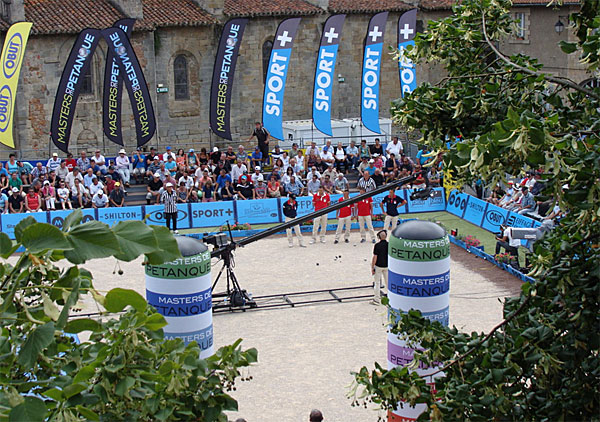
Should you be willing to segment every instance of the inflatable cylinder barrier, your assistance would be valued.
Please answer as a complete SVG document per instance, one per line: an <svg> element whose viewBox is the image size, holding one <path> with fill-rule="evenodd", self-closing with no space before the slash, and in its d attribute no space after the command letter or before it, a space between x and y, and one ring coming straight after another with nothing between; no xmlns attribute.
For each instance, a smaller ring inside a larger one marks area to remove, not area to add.
<svg viewBox="0 0 600 422"><path fill-rule="evenodd" d="M180 259L160 265L146 265L146 295L148 303L157 309L160 314L164 316L168 324L163 328L166 339L181 338L185 344L196 341L202 350L200 358L206 358L214 354L213 339L211 275L211 255L206 245L200 241L190 237L176 236L177 243L182 256Z"/></svg>
<svg viewBox="0 0 600 422"><path fill-rule="evenodd" d="M388 291L389 305L397 313L407 312L411 309L419 310L425 318L448 325L449 319L450 252L450 244L448 236L443 228L433 222L412 220L401 224L393 231L389 241L388 272ZM407 366L412 362L414 350L408 346L394 334L388 332L388 369L400 366ZM427 408L423 403L413 407L399 404L397 411L389 411L387 421L414 421ZM415 371L422 375L435 372L438 367L428 367L421 364ZM426 381L434 387L434 378L444 375L439 373Z"/></svg>

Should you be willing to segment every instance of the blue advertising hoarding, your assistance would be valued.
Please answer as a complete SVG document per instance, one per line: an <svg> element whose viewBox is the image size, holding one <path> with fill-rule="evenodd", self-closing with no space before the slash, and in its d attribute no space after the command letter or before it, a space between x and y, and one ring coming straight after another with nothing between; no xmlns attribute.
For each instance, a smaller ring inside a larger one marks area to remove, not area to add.
<svg viewBox="0 0 600 422"><path fill-rule="evenodd" d="M228 222L233 225L235 221L234 201L223 201L219 202L193 203L189 205L192 223L192 227L196 228L211 227L219 227Z"/></svg>
<svg viewBox="0 0 600 422"><path fill-rule="evenodd" d="M114 207L104 208L97 208L97 220L111 226L121 221L128 220L143 220L144 216L143 211L143 207L137 206L131 206L127 207L123 207L119 208Z"/></svg>
<svg viewBox="0 0 600 422"><path fill-rule="evenodd" d="M505 223L508 214L508 210L504 209L493 204L488 204L481 226L482 228L491 232L496 233L500 231L500 225Z"/></svg>
<svg viewBox="0 0 600 422"><path fill-rule="evenodd" d="M446 207L445 200L445 196L443 188L435 188L431 190L433 197L430 197L425 200L419 199L411 200L410 196L414 190L404 191L406 195L407 201L408 213L433 212L438 211L445 211Z"/></svg>
<svg viewBox="0 0 600 422"><path fill-rule="evenodd" d="M164 209L164 205L152 205L150 206L145 206L145 211L147 218L146 223L152 225L165 225ZM177 204L178 211L177 218L177 229L186 229L191 228L189 214L189 204Z"/></svg>
<svg viewBox="0 0 600 422"><path fill-rule="evenodd" d="M470 196L457 190L454 190L450 193L447 204L446 211L461 218L463 217L467 204L469 197Z"/></svg>
<svg viewBox="0 0 600 422"><path fill-rule="evenodd" d="M276 223L280 222L280 214L278 210L278 200L274 198L268 198L270 199L254 200L246 200L236 201L237 215L237 221L241 223L258 224Z"/></svg>
<svg viewBox="0 0 600 422"><path fill-rule="evenodd" d="M467 221L477 226L481 226L483 218L484 217L487 205L487 202L479 199L472 196L469 196L463 217L462 218Z"/></svg>

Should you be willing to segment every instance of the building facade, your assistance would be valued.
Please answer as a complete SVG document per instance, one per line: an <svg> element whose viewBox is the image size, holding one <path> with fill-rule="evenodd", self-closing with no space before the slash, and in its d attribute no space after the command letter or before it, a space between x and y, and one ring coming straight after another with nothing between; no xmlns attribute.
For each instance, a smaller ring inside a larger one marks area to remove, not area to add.
<svg viewBox="0 0 600 422"><path fill-rule="evenodd" d="M58 0L2 0L0 29L4 34L12 22L27 20L34 24L25 55L17 99L14 126L17 155L25 159L45 157L54 150L49 134L54 97L65 64L78 32L87 27L104 28L125 17L137 18L131 39L151 92L157 120L157 133L147 146L183 148L231 144L216 137L209 129L209 101L213 64L222 26L229 19L235 17L250 18L240 50L232 95L231 126L234 145L247 139L253 128L253 122L261 120L264 80L274 34L280 21L288 17L302 17L289 68L283 116L284 120L310 120L312 112L312 92L317 52L325 20L332 14L343 13L347 15L340 43L333 87L332 118L359 118L363 44L370 16L381 11L390 11L383 44L391 47L397 44L397 19L405 11L418 6L419 25L426 29L426 21L451 14L451 0L397 1L393 0ZM513 10L517 27L516 33L499 45L507 53L522 53L536 57L551 71L579 82L589 77L578 64L575 55L567 56L560 51L557 42L574 37L567 28L568 16L578 7L576 0L566 0L560 8L550 8L536 0L516 0ZM77 105L70 143L70 151L101 149L110 154L120 148L106 139L102 131L102 102L106 44L101 40ZM389 103L400 96L398 65L391 54L384 54L381 75L380 117L390 117ZM123 133L125 146L130 152L136 144L134 126L127 95L123 99ZM437 66L419 66L416 73L419 81L438 82L443 76L443 70ZM5 159L11 150L0 144L0 159ZM555 25L559 20L566 26L561 33L555 31Z"/></svg>

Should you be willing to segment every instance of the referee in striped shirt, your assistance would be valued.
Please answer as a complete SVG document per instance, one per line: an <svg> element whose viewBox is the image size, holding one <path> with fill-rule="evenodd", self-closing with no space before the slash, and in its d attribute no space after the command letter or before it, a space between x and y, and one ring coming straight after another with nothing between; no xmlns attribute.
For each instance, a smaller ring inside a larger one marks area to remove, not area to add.
<svg viewBox="0 0 600 422"><path fill-rule="evenodd" d="M161 201L164 205L164 213L166 222L166 226L170 229L170 223L172 220L172 229L175 234L178 234L177 225L177 216L178 212L176 203L177 201L177 193L173 189L173 183L166 183L166 190L162 193L161 197Z"/></svg>
<svg viewBox="0 0 600 422"><path fill-rule="evenodd" d="M363 173L363 177L359 179L357 186L359 189L363 189L366 191L364 192L369 192L375 189L376 189L376 184L374 180L370 177L370 173L368 171L364 171Z"/></svg>

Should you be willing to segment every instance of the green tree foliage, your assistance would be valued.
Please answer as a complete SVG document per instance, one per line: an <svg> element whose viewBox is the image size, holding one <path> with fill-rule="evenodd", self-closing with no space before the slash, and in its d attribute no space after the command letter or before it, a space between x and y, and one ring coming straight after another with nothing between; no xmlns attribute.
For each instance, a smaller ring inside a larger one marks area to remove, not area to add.
<svg viewBox="0 0 600 422"><path fill-rule="evenodd" d="M256 350L241 351L239 340L232 345L223 347L207 360L199 360L200 348L194 341L187 346L179 339L165 341L162 328L166 325L165 319L146 303L145 299L133 290L113 289L103 296L94 289L92 274L78 265L90 259L113 256L128 262L144 254L148 263L159 264L180 257L176 241L166 228L146 225L138 221L121 222L111 228L99 222L81 224L82 214L78 209L67 217L62 230L51 225L38 223L30 216L15 226L16 243L0 232L0 321L0 421L19 421L138 420L142 421L171 420L226 421L225 410L237 410L237 402L229 395L242 369L257 360ZM69 318L74 306L86 296L108 311L100 318ZM6 261L21 245L26 249L12 265ZM73 334L83 334L90 339L79 344L73 340ZM65 259L73 265L57 265L57 261Z"/></svg>
<svg viewBox="0 0 600 422"><path fill-rule="evenodd" d="M372 401L388 409L394 408L400 399L409 403L425 403L429 407L419 420L598 420L600 416L600 307L600 90L582 87L567 79L548 74L536 60L522 55L507 56L500 51L497 42L509 36L511 29L510 2L502 0L462 0L450 17L428 23L427 32L417 36L415 49L410 53L415 61L443 64L448 75L436 85L424 83L407 98L393 102L393 113L398 123L423 133L423 141L437 151L444 151L444 164L447 174L464 183L480 177L492 186L507 174L517 175L528 168L544 170L545 196L553 197L568 214L553 231L535 245L532 274L538 281L534 284L525 284L519 297L507 299L504 305L504 320L489 333L463 333L423 319L416 310L403 315L394 330L414 345L419 344L426 350L416 354L418 360L427 364L441 362L444 377L436 379L435 394L417 374L403 367L388 371L378 365L372 371L364 367L356 374L352 394L354 405ZM600 1L581 1L581 11L571 17L572 28L579 40L575 43L560 43L566 54L579 54L590 72L597 71L600 63ZM463 141L447 148L445 140L461 134Z"/></svg>

